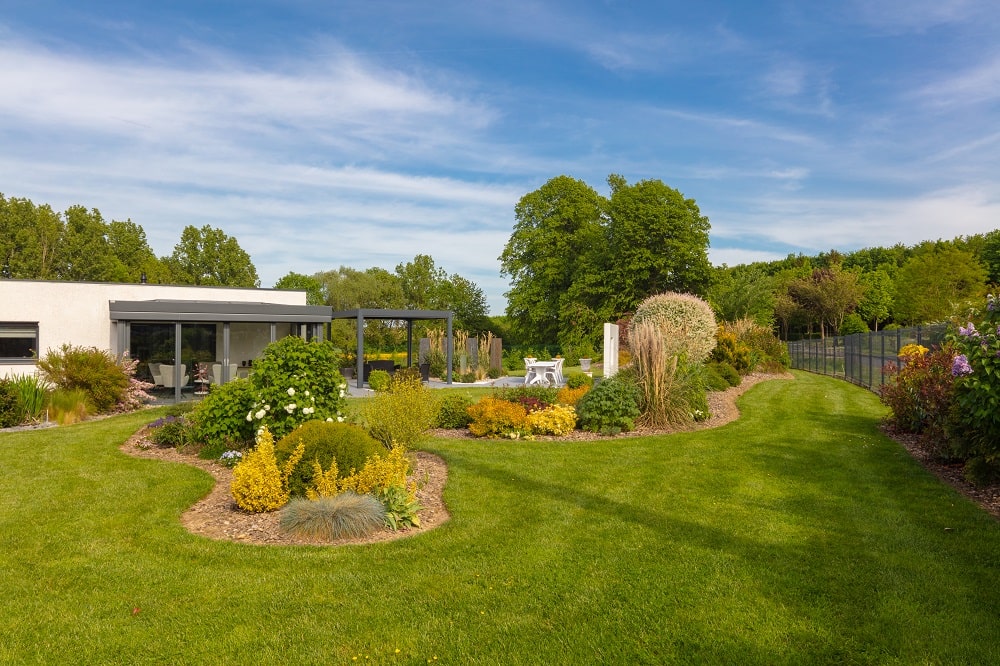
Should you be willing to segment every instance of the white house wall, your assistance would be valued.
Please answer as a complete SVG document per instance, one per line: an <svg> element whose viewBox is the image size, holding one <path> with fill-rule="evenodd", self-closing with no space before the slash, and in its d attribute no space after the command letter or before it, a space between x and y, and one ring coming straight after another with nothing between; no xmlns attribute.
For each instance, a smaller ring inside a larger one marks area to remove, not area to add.
<svg viewBox="0 0 1000 666"><path fill-rule="evenodd" d="M165 285L9 280L0 278L0 322L16 322L39 323L39 357L66 344L105 349L117 354L117 331L110 317L109 301L187 300L295 305L306 305L306 293L302 291L240 288ZM35 373L35 364L0 364L0 377ZM240 359L239 353L249 354L249 349L259 349L259 340L246 340L247 346L238 353L235 347L231 358Z"/></svg>

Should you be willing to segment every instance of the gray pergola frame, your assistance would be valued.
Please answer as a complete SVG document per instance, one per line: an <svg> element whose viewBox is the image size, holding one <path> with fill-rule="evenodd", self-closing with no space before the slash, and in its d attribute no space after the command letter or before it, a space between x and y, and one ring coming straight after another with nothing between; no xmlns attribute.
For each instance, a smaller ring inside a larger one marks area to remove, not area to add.
<svg viewBox="0 0 1000 666"><path fill-rule="evenodd" d="M364 379L364 319L375 319L385 321L407 321L407 366L412 365L413 351L413 321L446 320L447 333L446 358L446 382L452 384L453 338L453 312L444 310L371 309L367 308L333 312L330 319L356 319L357 345L356 373L357 387L363 389Z"/></svg>
<svg viewBox="0 0 1000 666"><path fill-rule="evenodd" d="M273 343L276 339L276 325L281 322L307 326L311 337L323 339L323 326L330 321L331 307L266 303L177 300L163 300L142 301L109 301L110 318L117 323L117 354L130 349L130 323L135 322L160 322L174 325L175 359L181 359L181 328L183 323L221 323L223 327L223 380L228 381L230 333L230 324L234 322L270 323L270 338ZM174 402L181 402L181 376L179 360L174 366Z"/></svg>

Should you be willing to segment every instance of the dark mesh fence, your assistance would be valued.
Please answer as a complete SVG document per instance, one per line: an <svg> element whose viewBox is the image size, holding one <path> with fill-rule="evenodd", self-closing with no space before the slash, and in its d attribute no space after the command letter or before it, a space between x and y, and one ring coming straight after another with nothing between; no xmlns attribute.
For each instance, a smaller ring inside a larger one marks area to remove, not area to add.
<svg viewBox="0 0 1000 666"><path fill-rule="evenodd" d="M928 348L941 342L947 329L947 324L932 325L845 336L833 336L822 339L794 341L788 343L792 368L838 377L876 391L886 380L884 365L890 362L898 364L898 350L908 344L920 344Z"/></svg>

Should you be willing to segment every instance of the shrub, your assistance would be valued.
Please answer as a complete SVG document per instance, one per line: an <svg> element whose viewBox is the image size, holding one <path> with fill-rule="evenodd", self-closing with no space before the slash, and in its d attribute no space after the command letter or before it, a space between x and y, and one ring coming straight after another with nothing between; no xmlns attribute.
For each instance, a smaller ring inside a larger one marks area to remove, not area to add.
<svg viewBox="0 0 1000 666"><path fill-rule="evenodd" d="M231 493L238 506L244 510L256 513L275 510L286 504L289 498L287 482L290 473L301 457L301 452L289 458L280 470L276 461L272 436L265 425L257 441L257 446L245 456L242 461L234 468L231 486Z"/></svg>
<svg viewBox="0 0 1000 666"><path fill-rule="evenodd" d="M303 447L301 458L289 474L288 487L290 494L297 497L305 496L308 488L315 482L314 463L318 462L322 469L327 469L335 462L339 471L338 478L345 477L361 468L369 458L383 449L362 427L352 424L321 421L310 421L303 424L281 439L275 446L275 455L278 465L283 464L293 456L299 446Z"/></svg>
<svg viewBox="0 0 1000 666"><path fill-rule="evenodd" d="M498 379L505 375L501 368L492 367L487 370L487 377L491 379Z"/></svg>
<svg viewBox="0 0 1000 666"><path fill-rule="evenodd" d="M154 444L161 447L173 447L178 448L183 447L191 441L191 426L184 417L177 417L168 415L150 423L149 439Z"/></svg>
<svg viewBox="0 0 1000 666"><path fill-rule="evenodd" d="M749 317L725 324L727 330L735 334L739 342L749 348L751 359L751 371L759 369L768 372L782 372L790 366L790 358L787 345L776 336L771 328L762 325Z"/></svg>
<svg viewBox="0 0 1000 666"><path fill-rule="evenodd" d="M15 387L11 379L0 379L0 428L8 428L22 424L21 415L21 409L19 405Z"/></svg>
<svg viewBox="0 0 1000 666"><path fill-rule="evenodd" d="M460 375L459 381L462 383L475 383L477 380L477 376L475 372L467 372Z"/></svg>
<svg viewBox="0 0 1000 666"><path fill-rule="evenodd" d="M423 437L436 423L438 408L437 398L423 385L405 387L401 386L395 390L377 393L366 401L361 409L360 416L362 422L373 438L383 444L387 449L399 445L411 447Z"/></svg>
<svg viewBox="0 0 1000 666"><path fill-rule="evenodd" d="M244 448L254 440L254 432L256 425L251 413L255 398L255 391L248 379L236 379L225 384L212 386L208 395L197 404L190 413L193 438L204 444L205 449L209 451L220 451Z"/></svg>
<svg viewBox="0 0 1000 666"><path fill-rule="evenodd" d="M398 370L391 376L388 388L387 390L394 391L401 390L418 389L423 385L420 371L418 367L411 367Z"/></svg>
<svg viewBox="0 0 1000 666"><path fill-rule="evenodd" d="M468 407L473 404L471 400L461 395L454 394L445 396L441 401L436 421L437 428L459 429L467 427L471 419L467 411Z"/></svg>
<svg viewBox="0 0 1000 666"><path fill-rule="evenodd" d="M244 413L244 417L253 421L255 429L266 425L275 437L282 437L307 420L342 419L342 411L346 403L347 385L339 371L340 355L330 341L307 341L297 336L288 336L266 346L260 359L254 361L254 369L249 379L254 390L255 401Z"/></svg>
<svg viewBox="0 0 1000 666"><path fill-rule="evenodd" d="M715 346L716 321L711 305L696 296L671 292L650 296L639 304L630 324L628 336L630 351L635 354L636 350L633 340L633 331L636 325L649 322L659 330L667 346L666 356L683 355L692 363L699 363L705 360Z"/></svg>
<svg viewBox="0 0 1000 666"><path fill-rule="evenodd" d="M724 362L714 362L707 365L727 383L724 388L739 386L742 382L742 378L738 370L728 363Z"/></svg>
<svg viewBox="0 0 1000 666"><path fill-rule="evenodd" d="M429 371L430 376L444 379L447 374L447 358L444 352L433 348L428 355Z"/></svg>
<svg viewBox="0 0 1000 666"><path fill-rule="evenodd" d="M381 502L371 495L361 495L351 492L346 492L335 496L323 497L313 500L294 498L280 512L280 526L284 531L303 538L328 541L340 538L357 538L370 535L385 525L385 510Z"/></svg>
<svg viewBox="0 0 1000 666"><path fill-rule="evenodd" d="M121 402L129 386L129 378L109 352L100 350L94 347L78 347L65 344L57 352L49 351L38 363L38 369L43 379L63 390L81 390L86 394L88 403L98 413L105 413L110 411Z"/></svg>
<svg viewBox="0 0 1000 666"><path fill-rule="evenodd" d="M368 380L369 388L377 392L385 391L388 390L391 382L391 376L386 370L375 369L370 372Z"/></svg>
<svg viewBox="0 0 1000 666"><path fill-rule="evenodd" d="M559 404L571 406L575 406L579 401L590 389L590 387L585 385L577 388L572 388L567 385L558 391L556 398L556 402Z"/></svg>
<svg viewBox="0 0 1000 666"><path fill-rule="evenodd" d="M953 361L952 374L956 377L954 396L955 431L969 442L968 455L973 466L985 464L993 467L995 471L1000 471L1000 299L990 293L984 311L972 313L977 323L970 322L948 336L958 354ZM973 474L981 478L989 475L980 471Z"/></svg>
<svg viewBox="0 0 1000 666"><path fill-rule="evenodd" d="M856 313L849 313L844 318L839 330L839 335L844 336L859 333L868 333L870 330L864 319Z"/></svg>
<svg viewBox="0 0 1000 666"><path fill-rule="evenodd" d="M128 383L122 395L114 409L117 412L130 412L141 408L147 403L152 402L155 398L146 392L155 384L137 379L135 375L139 360L130 358L126 352L117 362L122 371L128 379Z"/></svg>
<svg viewBox="0 0 1000 666"><path fill-rule="evenodd" d="M516 438L526 431L527 427L526 423L527 413L523 405L492 397L486 397L467 409L471 420L468 428L472 434L478 437L493 437Z"/></svg>
<svg viewBox="0 0 1000 666"><path fill-rule="evenodd" d="M575 409L571 406L557 404L529 413L526 418L526 423L531 434L550 435L561 436L573 431L576 426L577 418Z"/></svg>
<svg viewBox="0 0 1000 666"><path fill-rule="evenodd" d="M640 390L633 373L622 371L612 377L596 384L578 403L576 408L580 427L590 431L611 434L634 429L636 420L640 415L639 403L640 397Z"/></svg>
<svg viewBox="0 0 1000 666"><path fill-rule="evenodd" d="M708 363L705 367L705 385L707 390L712 391L723 391L729 388L730 384L724 376L719 371L719 364L715 363Z"/></svg>
<svg viewBox="0 0 1000 666"><path fill-rule="evenodd" d="M353 491L359 494L367 494L393 487L400 487L406 489L412 499L415 500L416 484L406 482L410 467L404 446L396 446L387 452L377 453L368 459L362 469L342 479L338 483L339 492Z"/></svg>
<svg viewBox="0 0 1000 666"><path fill-rule="evenodd" d="M749 374L753 369L754 365L752 360L750 347L739 341L735 332L727 330L724 324L719 326L716 335L716 347L711 351L710 359L718 363L724 363L733 368L741 375Z"/></svg>
<svg viewBox="0 0 1000 666"><path fill-rule="evenodd" d="M925 353L913 352L904 357L902 367L889 363L884 369L889 379L879 390L881 401L891 409L890 423L899 430L916 433L928 433L931 440L937 440L940 444L934 454L944 455L943 443L947 435L948 423L955 392L955 378L951 372L956 354L949 346Z"/></svg>
<svg viewBox="0 0 1000 666"><path fill-rule="evenodd" d="M54 421L61 425L69 425L86 419L92 412L89 395L82 389L67 389L57 388L48 395L49 419Z"/></svg>
<svg viewBox="0 0 1000 666"><path fill-rule="evenodd" d="M582 373L571 373L566 376L566 387L573 389L584 387L591 387L593 384L593 379L592 377Z"/></svg>

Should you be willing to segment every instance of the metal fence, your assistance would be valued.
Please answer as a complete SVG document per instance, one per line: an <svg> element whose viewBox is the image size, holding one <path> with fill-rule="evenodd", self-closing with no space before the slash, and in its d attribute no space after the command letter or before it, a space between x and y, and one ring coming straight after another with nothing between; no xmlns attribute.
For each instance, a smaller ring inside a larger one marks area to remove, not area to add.
<svg viewBox="0 0 1000 666"><path fill-rule="evenodd" d="M792 368L838 377L876 391L886 380L885 365L890 362L898 364L898 351L907 344L918 344L928 347L941 342L947 329L946 323L924 326L850 335L788 342Z"/></svg>

